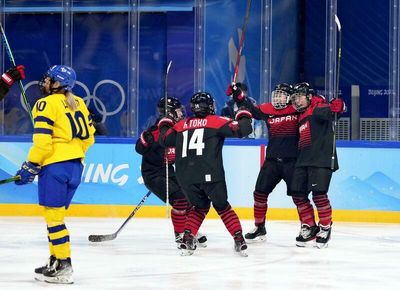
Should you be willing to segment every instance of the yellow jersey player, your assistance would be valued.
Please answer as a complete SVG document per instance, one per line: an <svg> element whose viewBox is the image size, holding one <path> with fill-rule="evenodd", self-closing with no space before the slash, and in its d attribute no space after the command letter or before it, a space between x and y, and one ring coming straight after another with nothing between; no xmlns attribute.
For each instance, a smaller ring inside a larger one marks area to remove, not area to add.
<svg viewBox="0 0 400 290"><path fill-rule="evenodd" d="M55 65L50 68L39 83L42 94L46 96L37 101L32 111L34 121L33 144L29 152L27 160L22 164L21 169L16 173L22 178L15 184L20 185L31 183L38 174L39 205L44 206L44 216L47 226L50 255L47 265L35 269L35 279L52 283L73 284L69 233L64 222L64 217L76 190L80 183L83 169L82 161L88 148L94 143L94 134L95 130L88 110L83 100L71 92L76 80L76 74L72 68L62 65Z"/></svg>

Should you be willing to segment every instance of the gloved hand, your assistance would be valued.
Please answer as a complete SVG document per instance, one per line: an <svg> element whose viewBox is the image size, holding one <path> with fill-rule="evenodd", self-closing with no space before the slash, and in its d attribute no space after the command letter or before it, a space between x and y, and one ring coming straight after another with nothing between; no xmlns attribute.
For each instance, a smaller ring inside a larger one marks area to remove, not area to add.
<svg viewBox="0 0 400 290"><path fill-rule="evenodd" d="M22 185L33 182L33 179L34 181L36 175L38 175L41 169L41 167L28 161L25 161L21 166L21 168L17 171L16 175L18 175L21 177L20 180L15 181L16 186L17 185Z"/></svg>
<svg viewBox="0 0 400 290"><path fill-rule="evenodd" d="M244 117L252 119L252 115L250 111L243 109L241 109L237 111L235 115L235 120L237 120L237 121Z"/></svg>
<svg viewBox="0 0 400 290"><path fill-rule="evenodd" d="M232 95L233 91L233 87L232 84L229 84L226 90L226 95L228 96Z"/></svg>
<svg viewBox="0 0 400 290"><path fill-rule="evenodd" d="M330 108L333 113L342 113L345 109L345 105L343 100L339 98L334 98L336 99L331 100L330 104Z"/></svg>
<svg viewBox="0 0 400 290"><path fill-rule="evenodd" d="M141 143L146 147L151 146L154 142L154 138L151 132L145 130L141 133L140 138Z"/></svg>
<svg viewBox="0 0 400 290"><path fill-rule="evenodd" d="M159 121L157 125L160 130L163 126L167 126L169 128L174 126L175 122L175 120L174 119L169 117L170 116L166 116L159 120Z"/></svg>
<svg viewBox="0 0 400 290"><path fill-rule="evenodd" d="M245 100L245 94L243 90L242 89L243 85L241 83L237 83L232 85L232 96L235 102L240 103Z"/></svg>
<svg viewBox="0 0 400 290"><path fill-rule="evenodd" d="M25 67L22 65L18 65L18 66L13 67L8 70L4 73L3 73L1 77L4 82L5 83L10 87L15 82L25 78L25 70L24 72Z"/></svg>
<svg viewBox="0 0 400 290"><path fill-rule="evenodd" d="M166 156L163 158L167 158L168 162L168 164L173 164L175 161L175 147L169 147L167 148L166 148L165 152Z"/></svg>

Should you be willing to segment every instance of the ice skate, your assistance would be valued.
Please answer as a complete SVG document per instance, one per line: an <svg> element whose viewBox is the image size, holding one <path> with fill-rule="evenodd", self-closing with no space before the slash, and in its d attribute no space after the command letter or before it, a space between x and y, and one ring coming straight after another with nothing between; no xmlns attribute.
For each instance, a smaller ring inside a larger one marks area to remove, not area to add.
<svg viewBox="0 0 400 290"><path fill-rule="evenodd" d="M175 242L178 249L181 249L181 247L180 247L183 240L183 234L185 233L181 233L175 232Z"/></svg>
<svg viewBox="0 0 400 290"><path fill-rule="evenodd" d="M319 225L319 231L316 236L316 246L321 249L321 248L325 248L328 247L328 243L330 239L331 235L331 225L325 226Z"/></svg>
<svg viewBox="0 0 400 290"><path fill-rule="evenodd" d="M256 226L250 231L245 235L245 240L246 238L247 242L258 242L265 241L266 239L266 232L265 225L260 225Z"/></svg>
<svg viewBox="0 0 400 290"><path fill-rule="evenodd" d="M316 239L317 234L319 231L319 227L315 225L310 227L310 226L306 224L302 224L301 227L301 229L298 237L296 237L296 246L301 247L305 247Z"/></svg>
<svg viewBox="0 0 400 290"><path fill-rule="evenodd" d="M196 240L189 230L185 230L185 233L184 233L182 242L180 246L182 256L189 256L193 254L197 247L196 244Z"/></svg>
<svg viewBox="0 0 400 290"><path fill-rule="evenodd" d="M246 257L248 256L247 251L247 245L245 240L243 236L241 231L235 233L234 240L234 248L235 252L239 254L241 256Z"/></svg>
<svg viewBox="0 0 400 290"><path fill-rule="evenodd" d="M197 239L197 245L202 248L206 248L207 246L207 239L206 235L200 232L198 232L196 236L195 237L196 241Z"/></svg>
<svg viewBox="0 0 400 290"><path fill-rule="evenodd" d="M51 267L47 268L43 271L43 278L45 282L59 284L72 284L73 280L72 275L73 271L70 259L67 259L63 260L57 259L52 265Z"/></svg>
<svg viewBox="0 0 400 290"><path fill-rule="evenodd" d="M43 275L43 271L46 269L50 268L54 263L56 260L55 256L50 256L48 259L47 264L43 266L39 267L35 269L35 280L40 281L44 281Z"/></svg>

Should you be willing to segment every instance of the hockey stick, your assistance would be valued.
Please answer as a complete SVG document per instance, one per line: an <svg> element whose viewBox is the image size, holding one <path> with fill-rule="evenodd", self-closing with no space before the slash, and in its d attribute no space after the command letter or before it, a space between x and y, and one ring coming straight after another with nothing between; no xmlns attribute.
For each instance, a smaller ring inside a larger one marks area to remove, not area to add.
<svg viewBox="0 0 400 290"><path fill-rule="evenodd" d="M10 61L15 68L16 65L11 49L6 36L5 32L1 23L0 24L0 28L4 45L5 45L6 51ZM27 100L26 94L21 80L18 81L19 86L23 99L23 101L25 105L31 120L33 127L34 125L33 117L32 115L31 108Z"/></svg>
<svg viewBox="0 0 400 290"><path fill-rule="evenodd" d="M339 87L340 71L341 51L341 25L339 19L335 13L334 18L335 16L335 22L337 26L338 36L338 49L337 54L338 54L337 58L336 79L336 86L335 91L333 97L333 99L337 98L339 93ZM331 170L334 170L335 160L336 141L337 121L338 117L336 112L334 115L334 120L332 125L333 131L333 142L332 149L331 166Z"/></svg>
<svg viewBox="0 0 400 290"><path fill-rule="evenodd" d="M234 72L234 74L232 82L235 83L236 83L237 76L238 74L241 56L244 44L245 34L247 27L249 16L251 4L251 0L248 0L247 3L246 12L243 25L242 27L242 31L239 45Z"/></svg>
<svg viewBox="0 0 400 290"><path fill-rule="evenodd" d="M0 179L0 184L4 184L20 180L21 179L20 175L17 175L10 178L1 180Z"/></svg>
<svg viewBox="0 0 400 290"><path fill-rule="evenodd" d="M165 150L165 157L166 177L166 215L168 219L169 217L169 173L168 154L168 147L166 147ZM168 104L167 99L168 101L168 75L172 64L172 60L170 60L167 67L165 77L165 85L164 89L165 99L165 116L167 116L167 112L168 108L167 109Z"/></svg>
<svg viewBox="0 0 400 290"><path fill-rule="evenodd" d="M146 194L128 217L116 232L112 234L100 235L89 235L88 240L91 242L100 242L114 240L120 232L128 222L136 213L144 203L146 199L150 196L151 192L149 190Z"/></svg>

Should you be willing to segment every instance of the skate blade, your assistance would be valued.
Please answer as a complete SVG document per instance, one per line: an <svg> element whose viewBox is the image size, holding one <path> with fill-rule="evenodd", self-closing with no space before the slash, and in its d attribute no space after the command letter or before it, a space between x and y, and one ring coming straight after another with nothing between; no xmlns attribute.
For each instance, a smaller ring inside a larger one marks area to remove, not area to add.
<svg viewBox="0 0 400 290"><path fill-rule="evenodd" d="M48 277L42 276L44 277L44 281L48 283L59 284L73 284L74 282L72 276L56 277Z"/></svg>
<svg viewBox="0 0 400 290"><path fill-rule="evenodd" d="M242 250L238 252L236 252L239 256L244 257L248 257L247 250Z"/></svg>
<svg viewBox="0 0 400 290"><path fill-rule="evenodd" d="M34 279L37 281L44 282L44 278L43 274L35 274Z"/></svg>
<svg viewBox="0 0 400 290"><path fill-rule="evenodd" d="M311 248L316 246L316 243L314 238L313 240L312 240L305 242L296 241L296 246L299 247L311 247Z"/></svg>
<svg viewBox="0 0 400 290"><path fill-rule="evenodd" d="M249 239L245 238L246 242L251 243L258 243L266 241L267 239L266 235L262 236L259 236L253 239Z"/></svg>
<svg viewBox="0 0 400 290"><path fill-rule="evenodd" d="M316 243L316 247L320 249L327 248L328 247L328 243Z"/></svg>
<svg viewBox="0 0 400 290"><path fill-rule="evenodd" d="M202 248L206 248L207 247L207 243L206 242L200 243L198 241L197 246L198 246Z"/></svg>
<svg viewBox="0 0 400 290"><path fill-rule="evenodd" d="M189 256L193 255L194 251L195 250L191 250L183 249L181 247L181 256Z"/></svg>

